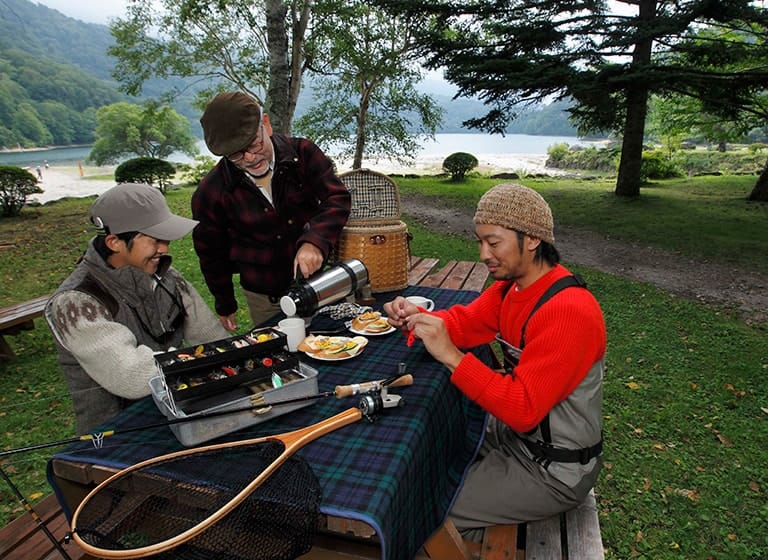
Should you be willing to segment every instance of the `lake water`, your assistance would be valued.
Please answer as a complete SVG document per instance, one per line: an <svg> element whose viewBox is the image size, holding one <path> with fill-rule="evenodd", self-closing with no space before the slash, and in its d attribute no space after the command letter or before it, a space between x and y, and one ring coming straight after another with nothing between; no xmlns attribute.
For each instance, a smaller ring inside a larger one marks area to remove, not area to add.
<svg viewBox="0 0 768 560"><path fill-rule="evenodd" d="M512 134L503 137L496 135L463 133L437 134L434 141L425 138L421 151L417 154L417 158L443 158L452 153L462 151L478 156L482 154L546 154L548 147L558 143L566 143L570 145L589 145L593 143L573 137L549 136L539 136ZM30 167L43 166L45 161L52 165L76 165L78 161L85 163L92 146L83 146L13 152L0 152L0 165L10 165L22 167ZM172 162L187 163L192 159L184 154L177 153L168 158ZM199 141L200 154L211 155L204 143Z"/></svg>

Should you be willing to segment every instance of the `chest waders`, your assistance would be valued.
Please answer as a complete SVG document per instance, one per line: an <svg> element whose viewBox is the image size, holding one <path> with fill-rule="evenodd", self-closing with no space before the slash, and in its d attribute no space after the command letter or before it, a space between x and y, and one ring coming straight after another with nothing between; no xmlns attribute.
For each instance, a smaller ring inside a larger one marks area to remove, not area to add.
<svg viewBox="0 0 768 560"><path fill-rule="evenodd" d="M536 427L524 434L531 437L540 428L542 441L536 441L523 437L518 436L533 455L536 461L545 466L552 462L576 463L585 464L602 453L603 439L593 446L577 449L567 449L553 446L550 425L550 413L548 413ZM518 365L520 356L525 345L525 334L527 325L532 315L545 303L562 290L572 287L587 289L586 283L579 275L569 275L554 282L542 295L536 303L522 326L519 349L497 336L502 348L504 359L504 370L509 375L514 375L514 368ZM511 282L502 295L502 301L512 286Z"/></svg>

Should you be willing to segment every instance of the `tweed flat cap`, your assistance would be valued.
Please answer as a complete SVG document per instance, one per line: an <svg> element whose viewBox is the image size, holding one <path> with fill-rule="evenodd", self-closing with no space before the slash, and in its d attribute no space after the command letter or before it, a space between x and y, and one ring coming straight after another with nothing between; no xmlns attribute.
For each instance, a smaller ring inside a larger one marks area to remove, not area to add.
<svg viewBox="0 0 768 560"><path fill-rule="evenodd" d="M208 103L200 120L204 134L204 139L209 150L215 155L226 156L245 149L257 136L262 120L263 111L261 105L253 98L241 92L227 92L218 94Z"/></svg>

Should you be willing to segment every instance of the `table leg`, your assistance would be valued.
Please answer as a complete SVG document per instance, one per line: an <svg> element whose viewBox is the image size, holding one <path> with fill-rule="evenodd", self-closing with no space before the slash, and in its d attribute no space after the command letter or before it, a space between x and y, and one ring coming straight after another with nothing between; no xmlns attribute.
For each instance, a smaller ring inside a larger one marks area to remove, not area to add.
<svg viewBox="0 0 768 560"><path fill-rule="evenodd" d="M428 556L436 560L469 560L469 555L465 547L460 534L451 520L446 520L442 526L434 533L424 545L424 549Z"/></svg>

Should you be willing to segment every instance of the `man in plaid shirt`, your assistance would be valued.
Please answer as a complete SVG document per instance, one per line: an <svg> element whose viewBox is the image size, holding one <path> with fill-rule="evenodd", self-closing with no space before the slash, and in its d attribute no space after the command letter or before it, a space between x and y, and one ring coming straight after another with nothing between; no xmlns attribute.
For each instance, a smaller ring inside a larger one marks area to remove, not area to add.
<svg viewBox="0 0 768 560"><path fill-rule="evenodd" d="M258 325L280 311L278 301L299 272L306 278L320 269L332 253L350 213L351 199L348 190L334 172L333 164L317 146L308 140L273 133L268 116L256 100L240 92L220 93L209 102L201 118L206 144L212 153L223 157L201 181L192 198L192 214L199 223L193 233L194 244L205 280L215 300L215 308L224 327L233 332L236 328L235 315L237 304L234 293L233 276L238 273L254 325Z"/></svg>

